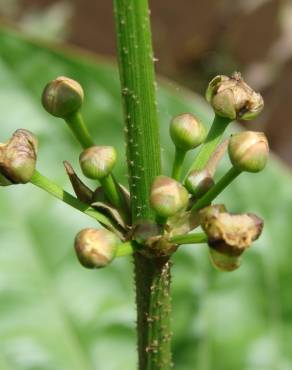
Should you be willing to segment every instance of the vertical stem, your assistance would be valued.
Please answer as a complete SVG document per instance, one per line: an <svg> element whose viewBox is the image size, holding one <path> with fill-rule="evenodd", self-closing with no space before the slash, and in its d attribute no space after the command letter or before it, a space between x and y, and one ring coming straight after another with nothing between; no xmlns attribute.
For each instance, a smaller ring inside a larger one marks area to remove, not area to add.
<svg viewBox="0 0 292 370"><path fill-rule="evenodd" d="M160 146L156 103L155 79L150 25L149 16L148 0L114 0L114 6L120 74L126 134L130 192L133 223L140 219L153 220L155 216L151 208L149 200L150 187L155 177L161 173ZM170 264L168 259L149 259L137 252L134 254L137 313L137 323L139 366L139 370L170 370L171 364L169 315L170 309L170 297L169 293L170 273Z"/></svg>

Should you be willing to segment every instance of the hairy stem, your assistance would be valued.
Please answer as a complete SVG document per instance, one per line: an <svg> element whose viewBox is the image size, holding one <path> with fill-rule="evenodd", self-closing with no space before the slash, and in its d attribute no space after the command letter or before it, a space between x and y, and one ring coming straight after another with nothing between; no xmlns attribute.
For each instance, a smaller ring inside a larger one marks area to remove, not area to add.
<svg viewBox="0 0 292 370"><path fill-rule="evenodd" d="M114 4L120 75L127 146L127 153L131 198L132 216L134 224L138 219L154 220L155 216L151 208L149 200L150 187L155 177L161 173L160 146L156 102L155 81L152 45L149 15L148 0L114 0ZM171 366L170 335L169 319L170 307L170 296L169 292L170 278L170 263L168 259L155 258L149 259L136 251L134 255L137 313L137 323L139 370L169 370Z"/></svg>
<svg viewBox="0 0 292 370"><path fill-rule="evenodd" d="M195 170L199 170L203 169L206 165L213 152L214 152L222 137L226 128L231 121L230 119L221 117L215 114L214 120L206 138L189 171L189 172Z"/></svg>
<svg viewBox="0 0 292 370"><path fill-rule="evenodd" d="M203 208L211 204L212 201L242 172L234 167L232 167L206 194L195 203L191 210L192 212L196 212L202 208Z"/></svg>
<svg viewBox="0 0 292 370"><path fill-rule="evenodd" d="M46 177L37 171L36 170L30 182L34 185L38 187L47 192L56 198L60 200L81 212L96 220L103 225L107 227L112 229L114 228L109 219L105 216L94 209L73 196L65 191L56 184Z"/></svg>

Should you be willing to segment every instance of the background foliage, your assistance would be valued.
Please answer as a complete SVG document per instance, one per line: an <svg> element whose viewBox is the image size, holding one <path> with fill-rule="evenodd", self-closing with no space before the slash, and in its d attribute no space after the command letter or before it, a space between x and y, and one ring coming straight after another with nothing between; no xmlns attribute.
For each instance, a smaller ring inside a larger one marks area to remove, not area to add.
<svg viewBox="0 0 292 370"><path fill-rule="evenodd" d="M79 266L72 249L72 241L77 231L86 226L95 226L93 221L61 204L29 185L0 189L0 370L135 370L136 364L134 322L135 318L134 295L132 284L132 265L130 259L118 259L112 266L101 271L88 271ZM210 264L206 247L188 246L179 251L174 258L173 279L173 345L176 368L182 370L290 370L292 361L292 299L290 294L291 270L290 254L292 235L290 224L292 217L291 175L273 158L264 173L258 175L244 174L217 200L226 203L231 212L248 211L257 213L266 220L265 231L261 238L245 256L243 266L234 273L218 273ZM19 127L31 130L39 137L40 145L38 166L40 170L70 190L62 165L64 159L71 161L76 169L80 150L64 123L47 115L40 103L40 95L45 83L59 75L65 75L80 81L85 90L84 116L98 144L115 145L119 153L119 165L116 169L117 176L126 184L126 173L118 76L115 67L103 61L68 50L59 50L23 38L11 31L0 29L0 114L1 142L6 140ZM207 123L212 119L212 115L201 98L183 90L169 81L162 81L159 88L159 107L164 171L168 174L174 150L168 136L168 122L173 115L187 111L195 113ZM227 159L221 171L229 165Z"/></svg>

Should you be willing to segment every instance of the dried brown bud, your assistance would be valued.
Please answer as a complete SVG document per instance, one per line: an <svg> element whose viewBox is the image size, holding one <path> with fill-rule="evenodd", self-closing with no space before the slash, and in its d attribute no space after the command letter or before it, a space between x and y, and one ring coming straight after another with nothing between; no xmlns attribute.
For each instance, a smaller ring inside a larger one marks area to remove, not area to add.
<svg viewBox="0 0 292 370"><path fill-rule="evenodd" d="M24 129L20 129L15 132L10 140L5 144L1 144L0 157L0 185L4 186L12 184L25 183L29 182L33 175L34 174L37 157L37 138L30 132Z"/></svg>
<svg viewBox="0 0 292 370"><path fill-rule="evenodd" d="M101 268L106 266L111 263L117 253L117 249L120 242L116 235L111 232L107 230L103 229L86 228L80 231L77 235L75 239L75 250L78 258L80 262L84 267L91 268Z"/></svg>
<svg viewBox="0 0 292 370"><path fill-rule="evenodd" d="M258 116L264 107L264 102L262 96L254 91L242 78L240 73L236 72L230 77L222 75L216 76L210 83L206 92L206 99L212 106L217 115L228 118L231 120L239 119L246 120L251 120Z"/></svg>
<svg viewBox="0 0 292 370"><path fill-rule="evenodd" d="M199 216L201 225L208 237L209 246L218 252L226 255L236 257L241 255L246 249L250 247L251 243L259 237L263 228L263 220L253 214L230 214L225 211L222 212L218 207L210 206L200 211Z"/></svg>

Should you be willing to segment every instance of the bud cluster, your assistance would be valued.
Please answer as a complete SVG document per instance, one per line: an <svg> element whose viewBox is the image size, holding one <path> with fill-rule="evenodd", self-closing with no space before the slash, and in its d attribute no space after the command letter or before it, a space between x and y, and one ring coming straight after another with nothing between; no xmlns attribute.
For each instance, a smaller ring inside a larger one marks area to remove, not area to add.
<svg viewBox="0 0 292 370"><path fill-rule="evenodd" d="M113 146L96 146L88 131L80 112L84 98L84 91L79 83L67 77L59 77L47 84L42 95L42 103L47 112L56 117L64 119L83 148L79 158L80 167L85 177L99 182L100 186L92 190L78 177L70 164L65 161L65 167L78 200L83 202L81 208L92 207L91 211L97 211L109 221L104 223L107 229L98 229L88 228L79 232L75 239L75 250L80 263L87 268L100 268L108 265L117 255L121 241L129 241L140 246L144 255L160 257L172 254L177 248L178 244L171 239L173 235L176 241L193 229L200 225L207 237L211 258L215 266L224 271L230 271L239 267L241 255L261 233L263 222L259 217L248 213L239 215L229 214L224 206L210 205L218 194L242 172L259 172L266 166L269 150L268 141L263 133L248 131L231 135L228 144L220 146L220 141L225 129L231 120L238 119L250 120L258 115L263 108L263 98L246 84L238 72L231 76L217 76L209 84L206 96L215 113L215 118L208 135L204 125L199 118L190 113L182 113L172 119L169 126L170 137L175 147L175 155L171 177L160 175L154 178L149 194L149 202L157 219L137 220L131 213L131 195L114 177L113 170L117 160L117 152ZM0 145L0 185L4 186L14 184L31 182L34 175L37 156L37 140L33 134L25 130L17 130L8 142ZM227 147L232 169L217 182L216 178L216 169ZM186 153L199 148L192 166L181 183L181 176Z"/></svg>

